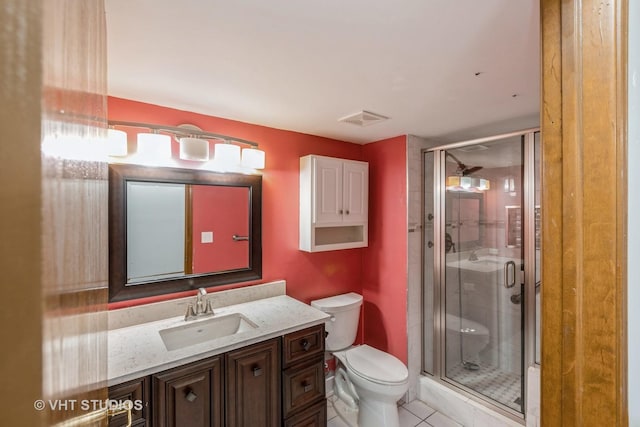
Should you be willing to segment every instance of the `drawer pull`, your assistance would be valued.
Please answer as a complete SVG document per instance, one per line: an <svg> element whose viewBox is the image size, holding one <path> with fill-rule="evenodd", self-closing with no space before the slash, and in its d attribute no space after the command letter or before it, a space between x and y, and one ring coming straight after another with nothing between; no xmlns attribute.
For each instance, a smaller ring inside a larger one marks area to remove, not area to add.
<svg viewBox="0 0 640 427"><path fill-rule="evenodd" d="M313 385L307 382L308 381L303 381L302 385L303 389L304 392L306 393L312 390L313 390Z"/></svg>
<svg viewBox="0 0 640 427"><path fill-rule="evenodd" d="M301 345L304 351L308 351L310 349L311 345L307 339L302 339L300 342Z"/></svg>
<svg viewBox="0 0 640 427"><path fill-rule="evenodd" d="M262 375L262 369L258 366L254 366L252 370L254 378Z"/></svg>
<svg viewBox="0 0 640 427"><path fill-rule="evenodd" d="M194 402L197 398L198 397L196 393L189 389L188 392L185 397L187 401L192 402Z"/></svg>

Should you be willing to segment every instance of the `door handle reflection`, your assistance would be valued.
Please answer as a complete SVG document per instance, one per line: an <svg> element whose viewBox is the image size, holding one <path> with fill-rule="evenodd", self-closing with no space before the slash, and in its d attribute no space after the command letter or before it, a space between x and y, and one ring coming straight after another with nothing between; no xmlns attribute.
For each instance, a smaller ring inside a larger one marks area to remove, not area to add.
<svg viewBox="0 0 640 427"><path fill-rule="evenodd" d="M516 280L516 265L514 261L509 261L505 263L504 270L504 284L505 288L511 288L515 286ZM511 280L510 279L509 271L509 267L512 267L512 271Z"/></svg>

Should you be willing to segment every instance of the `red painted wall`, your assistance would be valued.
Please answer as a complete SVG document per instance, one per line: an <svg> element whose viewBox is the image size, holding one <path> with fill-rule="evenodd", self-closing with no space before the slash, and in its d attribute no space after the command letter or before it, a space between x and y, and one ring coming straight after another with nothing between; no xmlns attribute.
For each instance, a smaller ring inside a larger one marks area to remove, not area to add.
<svg viewBox="0 0 640 427"><path fill-rule="evenodd" d="M363 249L363 280L362 284L364 300L364 342L394 355L406 363L407 359L407 321L406 317L407 303L407 205L406 136L402 136L363 145L364 160L369 162L369 246Z"/></svg>
<svg viewBox="0 0 640 427"><path fill-rule="evenodd" d="M298 250L299 180L299 157L309 154L316 154L363 161L363 149L360 145L283 130L276 129L117 98L110 97L108 101L108 117L112 120L132 121L171 125L190 123L208 131L232 136L257 142L266 153L266 166L263 172L263 210L262 227L263 249L263 279L258 282L248 282L208 289L214 291L283 279L287 280L287 293L291 296L305 302L318 298L349 292L362 292L362 269L363 249L334 251L311 254ZM110 309L193 295L191 291L175 294L111 304Z"/></svg>
<svg viewBox="0 0 640 427"><path fill-rule="evenodd" d="M247 236L249 227L249 190L245 187L236 187L193 185L191 189L192 211L192 223L193 273L205 273L215 271L235 270L249 267L249 241L233 241L233 235ZM213 236L213 242L202 243L201 232L211 232Z"/></svg>

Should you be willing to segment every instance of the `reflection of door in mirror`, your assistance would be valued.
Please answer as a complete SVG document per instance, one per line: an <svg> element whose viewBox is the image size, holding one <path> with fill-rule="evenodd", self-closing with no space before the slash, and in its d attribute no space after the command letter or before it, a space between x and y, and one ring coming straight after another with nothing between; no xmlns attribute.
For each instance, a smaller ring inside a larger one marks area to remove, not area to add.
<svg viewBox="0 0 640 427"><path fill-rule="evenodd" d="M249 267L249 189L245 187L191 185L192 216L192 246L193 252L192 273L197 274L241 269Z"/></svg>
<svg viewBox="0 0 640 427"><path fill-rule="evenodd" d="M475 249L483 244L483 240L484 194L480 193L468 193L447 191L446 196L446 232L452 236L458 250L462 251Z"/></svg>
<svg viewBox="0 0 640 427"><path fill-rule="evenodd" d="M127 215L127 284L136 284L155 280L159 280L184 276L185 244L185 184L128 181L126 186L128 203L126 211Z"/></svg>

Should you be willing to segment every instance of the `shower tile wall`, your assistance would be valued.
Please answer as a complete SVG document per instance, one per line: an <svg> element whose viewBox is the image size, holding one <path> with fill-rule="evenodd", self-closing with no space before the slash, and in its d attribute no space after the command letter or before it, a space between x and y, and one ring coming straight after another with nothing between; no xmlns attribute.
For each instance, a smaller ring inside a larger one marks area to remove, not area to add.
<svg viewBox="0 0 640 427"><path fill-rule="evenodd" d="M422 138L409 135L407 139L407 160L408 226L408 307L407 319L408 325L408 366L410 378L410 385L407 397L408 401L415 399L417 394L418 379L422 370L422 236L422 203L423 181L422 150L436 145L436 142L430 142Z"/></svg>

